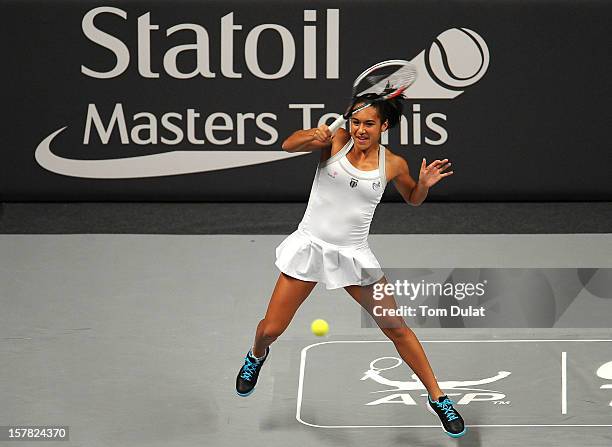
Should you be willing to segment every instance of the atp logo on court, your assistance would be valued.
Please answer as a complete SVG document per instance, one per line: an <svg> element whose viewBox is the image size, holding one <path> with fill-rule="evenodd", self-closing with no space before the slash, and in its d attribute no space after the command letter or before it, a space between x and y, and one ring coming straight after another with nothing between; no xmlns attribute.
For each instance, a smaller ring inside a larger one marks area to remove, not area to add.
<svg viewBox="0 0 612 447"><path fill-rule="evenodd" d="M362 381L370 380L387 387L387 389L376 391L372 393L393 393L365 404L370 406L393 403L402 403L406 405L417 405L416 401L407 391L419 392L421 397L427 397L426 387L415 374L411 375L412 380L404 381L390 379L381 374L382 371L392 370L404 363L399 357L379 357L372 361L368 370L363 373ZM499 381L511 375L510 371L499 371L496 375L482 379L468 380L438 381L439 387L450 397L463 396L457 400L457 405L466 405L472 402L485 401L498 401L503 399L507 396L499 391L475 387Z"/></svg>
<svg viewBox="0 0 612 447"><path fill-rule="evenodd" d="M609 354L612 347L612 339L583 340L579 339L483 339L479 340L440 340L422 341L430 359L440 387L458 406L468 426L474 424L480 427L505 427L520 430L524 427L547 430L551 427L612 427L610 418L612 383L612 361ZM404 428L413 427L439 429L440 423L426 408L427 389L400 357L391 341L339 340L312 344L302 349L297 393L296 420L311 427L340 428ZM491 365L504 365L493 371Z"/></svg>

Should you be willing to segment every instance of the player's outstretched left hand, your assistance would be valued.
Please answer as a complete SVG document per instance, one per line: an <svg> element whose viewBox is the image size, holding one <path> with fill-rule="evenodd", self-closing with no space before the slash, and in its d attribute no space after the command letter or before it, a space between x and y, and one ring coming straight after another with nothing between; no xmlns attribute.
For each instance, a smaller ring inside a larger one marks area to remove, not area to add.
<svg viewBox="0 0 612 447"><path fill-rule="evenodd" d="M433 186L443 178L452 175L454 171L446 171L450 168L451 164L448 159L434 161L428 165L426 163L426 159L423 158L419 176L419 183L428 188Z"/></svg>

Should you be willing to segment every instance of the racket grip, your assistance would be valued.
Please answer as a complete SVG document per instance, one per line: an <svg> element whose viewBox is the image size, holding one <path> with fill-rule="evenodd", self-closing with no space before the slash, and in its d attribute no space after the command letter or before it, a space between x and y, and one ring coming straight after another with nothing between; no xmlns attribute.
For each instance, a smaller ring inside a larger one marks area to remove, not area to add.
<svg viewBox="0 0 612 447"><path fill-rule="evenodd" d="M341 127L343 127L346 122L346 119L342 116L340 116L328 127L331 133L334 134Z"/></svg>

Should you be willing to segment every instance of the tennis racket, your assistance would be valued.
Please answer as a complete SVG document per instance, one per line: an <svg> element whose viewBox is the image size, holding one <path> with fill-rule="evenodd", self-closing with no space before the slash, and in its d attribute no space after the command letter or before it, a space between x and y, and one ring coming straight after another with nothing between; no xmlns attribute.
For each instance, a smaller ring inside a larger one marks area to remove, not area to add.
<svg viewBox="0 0 612 447"><path fill-rule="evenodd" d="M414 83L417 73L415 65L405 60L388 60L374 65L366 70L357 77L353 84L351 103L344 114L336 119L329 127L330 132L333 134L341 127L345 125L346 121L354 114L370 106L375 103L391 99L400 96L408 87ZM355 109L355 105L362 100L366 102ZM364 95L368 95L367 99L359 98Z"/></svg>

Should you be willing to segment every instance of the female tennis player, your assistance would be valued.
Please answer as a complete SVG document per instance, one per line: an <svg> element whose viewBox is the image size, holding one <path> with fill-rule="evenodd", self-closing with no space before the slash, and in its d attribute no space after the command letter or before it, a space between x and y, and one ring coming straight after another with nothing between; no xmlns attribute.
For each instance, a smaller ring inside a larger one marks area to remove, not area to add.
<svg viewBox="0 0 612 447"><path fill-rule="evenodd" d="M341 128L333 136L326 124L314 129L296 131L284 141L282 146L285 151L320 151L320 160L315 176L305 214L296 231L287 237L276 249L276 264L280 272L264 318L258 324L252 349L247 354L236 380L236 391L241 396L249 396L253 391L261 369L269 353L269 346L285 331L297 310L319 281L329 289L343 288L370 313L384 333L394 344L400 356L416 374L429 393L427 408L441 419L443 430L452 437L460 437L466 433L464 422L451 401L440 389L422 346L416 336L401 317L375 316L373 310L374 305L395 309L396 305L393 295L387 295L381 300L373 300L373 290L376 283L387 283L380 265L368 246L367 239L372 218L388 181L392 181L404 200L411 205L418 206L424 201L430 188L452 173L448 159L434 161L428 164L423 158L417 183L411 176L406 160L379 144L381 133L398 124L402 109L401 102L396 99L373 104L350 117L350 133Z"/></svg>

